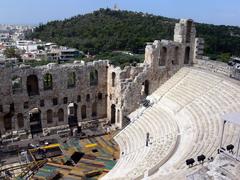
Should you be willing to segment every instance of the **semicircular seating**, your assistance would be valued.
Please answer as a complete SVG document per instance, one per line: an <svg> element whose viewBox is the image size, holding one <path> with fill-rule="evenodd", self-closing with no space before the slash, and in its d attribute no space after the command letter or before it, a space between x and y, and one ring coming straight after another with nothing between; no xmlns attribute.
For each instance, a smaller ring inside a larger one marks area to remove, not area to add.
<svg viewBox="0 0 240 180"><path fill-rule="evenodd" d="M151 96L158 100L155 104L147 109L136 119L132 122L114 138L119 143L120 149L122 153L118 162L115 166L103 179L140 179L147 175L151 179L158 179L161 177L173 177L174 174L183 176L191 171L185 164L186 159L191 158L195 158L199 155L204 154L207 158L215 156L220 145L220 140L223 124L222 116L227 113L234 112L240 112L240 87L239 83L226 77L219 76L215 74L198 69L184 67L178 71L175 75L157 89ZM223 139L223 146L230 144L236 144L240 128L230 124L226 124L225 129L225 133ZM146 146L146 133L150 133L150 145Z"/></svg>

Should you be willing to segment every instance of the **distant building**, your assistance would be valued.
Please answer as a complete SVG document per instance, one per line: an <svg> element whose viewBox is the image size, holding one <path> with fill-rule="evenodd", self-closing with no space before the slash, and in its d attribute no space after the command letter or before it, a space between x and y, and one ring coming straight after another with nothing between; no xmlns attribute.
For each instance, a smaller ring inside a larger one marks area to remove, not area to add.
<svg viewBox="0 0 240 180"><path fill-rule="evenodd" d="M60 60L65 61L72 60L78 57L79 57L80 53L78 50L74 49L70 48L72 49L64 49L60 50Z"/></svg>

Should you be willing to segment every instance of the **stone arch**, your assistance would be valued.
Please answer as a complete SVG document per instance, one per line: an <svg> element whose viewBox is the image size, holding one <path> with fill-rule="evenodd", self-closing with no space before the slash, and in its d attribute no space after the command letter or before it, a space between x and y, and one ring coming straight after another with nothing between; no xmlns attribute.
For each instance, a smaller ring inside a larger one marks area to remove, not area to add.
<svg viewBox="0 0 240 180"><path fill-rule="evenodd" d="M115 87L115 83L116 73L114 72L112 72L112 87Z"/></svg>
<svg viewBox="0 0 240 180"><path fill-rule="evenodd" d="M149 81L147 80L145 80L144 85L144 95L147 96L149 95Z"/></svg>
<svg viewBox="0 0 240 180"><path fill-rule="evenodd" d="M111 106L111 124L115 124L116 122L116 106L117 105L113 104Z"/></svg>
<svg viewBox="0 0 240 180"><path fill-rule="evenodd" d="M6 131L12 130L13 126L12 128L12 115L13 114L9 113L5 115L4 118L4 127Z"/></svg>
<svg viewBox="0 0 240 180"><path fill-rule="evenodd" d="M75 103L70 103L68 106L68 123L70 127L77 126L78 126L78 119L77 115L78 109L78 105Z"/></svg>
<svg viewBox="0 0 240 180"><path fill-rule="evenodd" d="M86 97L86 101L89 102L90 100L90 94L87 94Z"/></svg>
<svg viewBox="0 0 240 180"><path fill-rule="evenodd" d="M17 93L18 92L22 92L22 78L17 76L14 76L12 79L12 88L13 94Z"/></svg>
<svg viewBox="0 0 240 180"><path fill-rule="evenodd" d="M58 121L60 122L64 121L64 111L61 107L58 111Z"/></svg>
<svg viewBox="0 0 240 180"><path fill-rule="evenodd" d="M42 129L41 115L41 111L37 108L33 108L30 112L29 110L30 122L30 130L32 135L40 133L42 133L43 130Z"/></svg>
<svg viewBox="0 0 240 180"><path fill-rule="evenodd" d="M165 66L166 65L167 57L167 48L166 47L162 47L160 51L160 57L159 66Z"/></svg>
<svg viewBox="0 0 240 180"><path fill-rule="evenodd" d="M46 113L47 117L47 123L49 124L53 123L53 112L50 108L49 111L48 109Z"/></svg>
<svg viewBox="0 0 240 180"><path fill-rule="evenodd" d="M94 86L98 85L98 71L96 70L94 70L90 72L90 86Z"/></svg>
<svg viewBox="0 0 240 180"><path fill-rule="evenodd" d="M18 128L23 128L24 126L24 120L23 115L24 114L20 113L18 114L17 115L17 120Z"/></svg>
<svg viewBox="0 0 240 180"><path fill-rule="evenodd" d="M98 94L98 100L102 100L103 99L103 95L100 91Z"/></svg>
<svg viewBox="0 0 240 180"><path fill-rule="evenodd" d="M82 119L86 119L87 115L86 110L86 105L82 105L81 110L81 115Z"/></svg>
<svg viewBox="0 0 240 180"><path fill-rule="evenodd" d="M35 75L29 75L27 78L27 91L29 96L39 95L39 90L38 81L38 77Z"/></svg>
<svg viewBox="0 0 240 180"><path fill-rule="evenodd" d="M44 90L51 90L53 86L52 79L52 75L49 73L48 73L44 75L43 80Z"/></svg>
<svg viewBox="0 0 240 180"><path fill-rule="evenodd" d="M148 96L149 94L149 82L150 81L146 80L142 83L141 95L144 97Z"/></svg>
<svg viewBox="0 0 240 180"><path fill-rule="evenodd" d="M190 60L190 47L189 46L185 48L185 53L184 64L189 64Z"/></svg>
<svg viewBox="0 0 240 180"><path fill-rule="evenodd" d="M70 88L75 87L76 83L76 76L75 72L69 72L68 75L68 83L67 81L68 88Z"/></svg>
<svg viewBox="0 0 240 180"><path fill-rule="evenodd" d="M173 65L178 65L179 63L179 48L177 45L174 50L174 54Z"/></svg>
<svg viewBox="0 0 240 180"><path fill-rule="evenodd" d="M94 102L92 105L92 117L96 117L97 115L97 102Z"/></svg>

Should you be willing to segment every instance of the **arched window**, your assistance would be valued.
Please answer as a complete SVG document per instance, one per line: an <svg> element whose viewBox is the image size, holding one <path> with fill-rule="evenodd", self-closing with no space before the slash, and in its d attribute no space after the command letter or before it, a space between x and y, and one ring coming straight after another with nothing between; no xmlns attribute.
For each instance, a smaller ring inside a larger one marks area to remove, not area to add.
<svg viewBox="0 0 240 180"><path fill-rule="evenodd" d="M165 66L167 59L167 48L166 47L162 47L160 51L160 59L159 66Z"/></svg>
<svg viewBox="0 0 240 180"><path fill-rule="evenodd" d="M64 121L64 110L62 108L58 110L58 120L59 122Z"/></svg>
<svg viewBox="0 0 240 180"><path fill-rule="evenodd" d="M186 47L185 52L184 64L189 64L190 58L190 47Z"/></svg>
<svg viewBox="0 0 240 180"><path fill-rule="evenodd" d="M53 122L53 111L51 110L47 110L47 123L50 124Z"/></svg>
<svg viewBox="0 0 240 180"><path fill-rule="evenodd" d="M86 106L84 104L81 108L81 113L82 119L85 119L87 117L86 110Z"/></svg>
<svg viewBox="0 0 240 180"><path fill-rule="evenodd" d="M116 120L116 107L113 103L111 106L111 124L115 124Z"/></svg>
<svg viewBox="0 0 240 180"><path fill-rule="evenodd" d="M22 78L17 76L14 76L12 79L12 88L13 94L17 93L18 92L22 92Z"/></svg>
<svg viewBox="0 0 240 180"><path fill-rule="evenodd" d="M103 97L102 93L99 92L98 95L98 100L102 100L102 95Z"/></svg>
<svg viewBox="0 0 240 180"><path fill-rule="evenodd" d="M179 47L175 47L174 54L173 66L174 65L178 65L179 63L178 64L179 60Z"/></svg>
<svg viewBox="0 0 240 180"><path fill-rule="evenodd" d="M29 96L31 96L38 95L39 93L38 79L36 75L31 75L27 77L27 91Z"/></svg>
<svg viewBox="0 0 240 180"><path fill-rule="evenodd" d="M97 115L97 103L95 101L92 105L92 117L96 117Z"/></svg>
<svg viewBox="0 0 240 180"><path fill-rule="evenodd" d="M44 90L48 90L52 89L52 75L48 73L46 74L45 74L43 78Z"/></svg>
<svg viewBox="0 0 240 180"><path fill-rule="evenodd" d="M18 114L17 115L17 120L18 128L23 128L24 126L24 119L22 114L20 113Z"/></svg>
<svg viewBox="0 0 240 180"><path fill-rule="evenodd" d="M76 77L75 72L70 72L68 75L68 88L70 88L75 87L76 83Z"/></svg>
<svg viewBox="0 0 240 180"><path fill-rule="evenodd" d="M90 100L90 94L87 94L86 97L86 101L89 102Z"/></svg>
<svg viewBox="0 0 240 180"><path fill-rule="evenodd" d="M112 72L112 87L115 87L115 83L116 73L114 72Z"/></svg>
<svg viewBox="0 0 240 180"><path fill-rule="evenodd" d="M96 70L92 71L90 73L90 86L94 86L98 85L98 71Z"/></svg>

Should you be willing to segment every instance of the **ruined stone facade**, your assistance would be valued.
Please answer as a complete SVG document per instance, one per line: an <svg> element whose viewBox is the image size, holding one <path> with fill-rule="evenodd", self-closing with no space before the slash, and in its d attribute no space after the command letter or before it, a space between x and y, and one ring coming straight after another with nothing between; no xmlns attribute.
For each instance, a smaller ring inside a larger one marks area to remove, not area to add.
<svg viewBox="0 0 240 180"><path fill-rule="evenodd" d="M101 120L121 129L124 125L126 116L139 107L141 103L147 96L153 92L183 66L188 66L193 64L195 48L195 35L196 33L195 26L192 20L181 20L175 28L174 40L157 40L152 43L148 43L145 50L145 59L144 63L126 67L122 70L118 67L111 66L108 61L97 61L90 63L77 63L65 65L51 64L44 66L32 68L28 66L14 67L2 67L0 73L0 131L2 135L8 132L19 131L30 131L53 128L60 126L73 127L90 121Z"/></svg>

